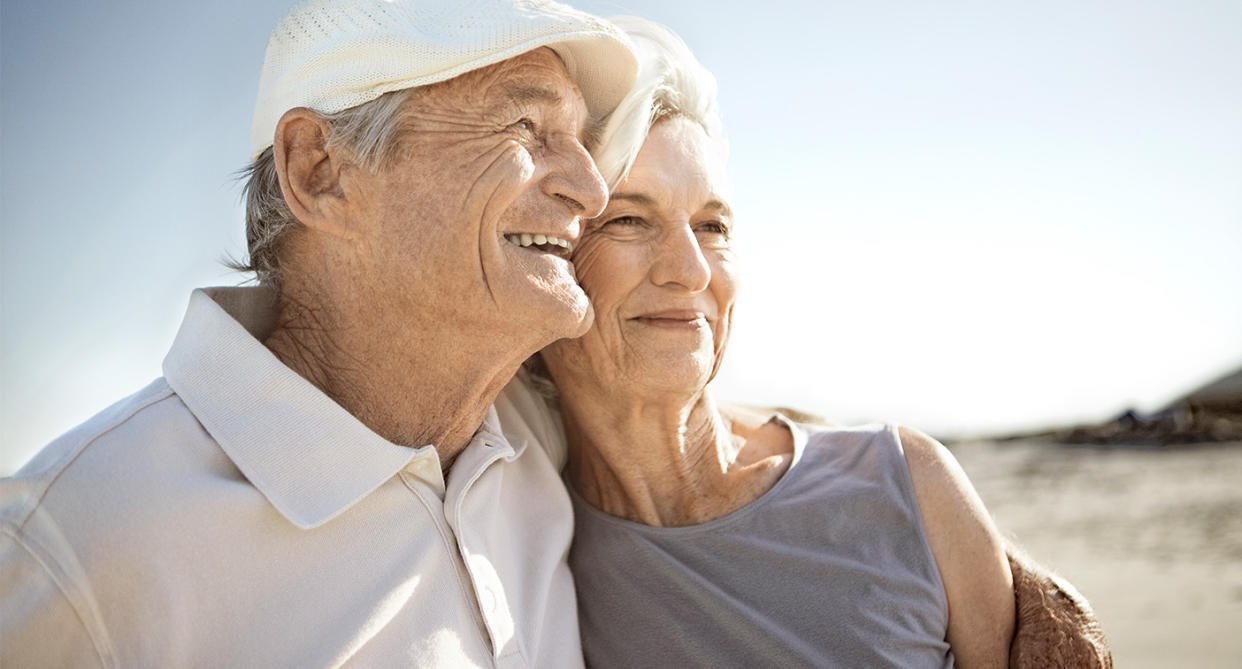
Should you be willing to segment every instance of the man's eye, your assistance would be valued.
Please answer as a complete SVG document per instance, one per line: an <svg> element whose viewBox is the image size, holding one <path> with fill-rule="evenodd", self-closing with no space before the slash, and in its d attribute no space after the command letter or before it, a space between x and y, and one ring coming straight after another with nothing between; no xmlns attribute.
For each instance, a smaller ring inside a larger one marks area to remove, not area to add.
<svg viewBox="0 0 1242 669"><path fill-rule="evenodd" d="M728 226L721 222L717 221L711 221L700 224L696 229L698 231L713 234L717 234L727 236L729 232Z"/></svg>
<svg viewBox="0 0 1242 669"><path fill-rule="evenodd" d="M534 121L528 118L523 118L512 124L511 127L528 132L533 133L536 127Z"/></svg>

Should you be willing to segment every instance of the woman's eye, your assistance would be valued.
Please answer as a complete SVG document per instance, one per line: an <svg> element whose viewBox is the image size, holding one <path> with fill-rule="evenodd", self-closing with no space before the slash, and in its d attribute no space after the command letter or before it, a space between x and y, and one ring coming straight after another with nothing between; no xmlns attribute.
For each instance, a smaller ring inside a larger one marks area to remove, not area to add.
<svg viewBox="0 0 1242 669"><path fill-rule="evenodd" d="M639 225L643 222L641 218L633 216L620 216L606 221L601 225L606 226L616 225L620 226L632 226Z"/></svg>

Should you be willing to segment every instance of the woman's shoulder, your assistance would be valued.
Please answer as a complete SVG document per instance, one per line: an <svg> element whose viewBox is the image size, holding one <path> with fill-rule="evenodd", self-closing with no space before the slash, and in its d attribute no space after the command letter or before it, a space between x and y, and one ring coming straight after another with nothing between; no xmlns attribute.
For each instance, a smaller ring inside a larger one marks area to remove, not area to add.
<svg viewBox="0 0 1242 669"><path fill-rule="evenodd" d="M907 482L904 487L908 488L907 465L903 457L903 447L898 426L882 423L868 423L852 425L828 425L795 421L788 421L793 431L801 433L807 457L816 462L828 463L835 462L842 466L877 468L884 470L887 476L895 476Z"/></svg>
<svg viewBox="0 0 1242 669"><path fill-rule="evenodd" d="M999 532L966 474L946 446L918 430L902 427L897 430L927 537L942 576L951 611L960 612L950 618L949 640L962 665L988 664L1006 657L1013 629L1014 607L1012 577Z"/></svg>

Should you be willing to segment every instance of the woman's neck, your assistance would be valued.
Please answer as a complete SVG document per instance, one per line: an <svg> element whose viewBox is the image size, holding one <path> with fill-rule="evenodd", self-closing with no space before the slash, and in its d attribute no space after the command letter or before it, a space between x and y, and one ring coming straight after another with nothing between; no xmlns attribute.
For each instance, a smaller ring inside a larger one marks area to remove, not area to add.
<svg viewBox="0 0 1242 669"><path fill-rule="evenodd" d="M573 392L562 397L562 409L570 451L569 477L572 485L589 504L609 514L653 526L684 526L704 523L739 509L765 493L788 467L792 453L792 438L784 427L776 426L776 430L731 424L721 416L706 389L685 401L645 401L641 399Z"/></svg>

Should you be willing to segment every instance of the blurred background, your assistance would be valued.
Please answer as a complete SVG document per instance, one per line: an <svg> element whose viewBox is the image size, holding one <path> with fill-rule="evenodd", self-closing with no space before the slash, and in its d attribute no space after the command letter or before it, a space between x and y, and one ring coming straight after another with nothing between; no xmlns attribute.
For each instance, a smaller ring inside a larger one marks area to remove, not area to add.
<svg viewBox="0 0 1242 669"><path fill-rule="evenodd" d="M636 14L666 23L682 36L719 81L745 275L727 362L715 386L725 399L806 409L840 421L886 420L912 424L948 439L1003 528L1074 581L1097 606L1121 666L1238 666L1242 651L1242 450L1231 407L1191 402L1196 391L1242 366L1242 2L1133 0L788 2L582 1L573 5L600 14ZM44 443L157 376L193 287L243 282L219 260L245 254L236 172L247 160L250 116L268 29L290 3L275 0L2 3L0 13L0 474L12 473Z"/></svg>

